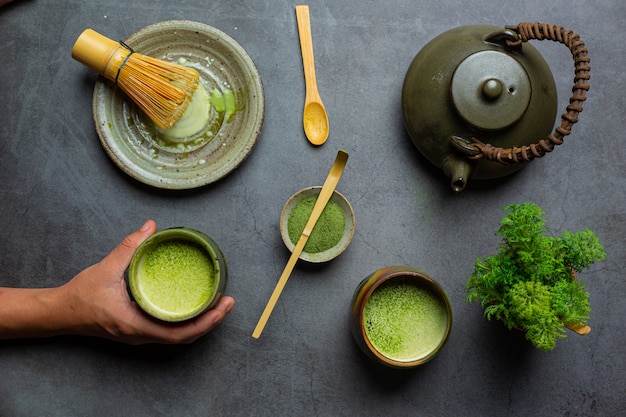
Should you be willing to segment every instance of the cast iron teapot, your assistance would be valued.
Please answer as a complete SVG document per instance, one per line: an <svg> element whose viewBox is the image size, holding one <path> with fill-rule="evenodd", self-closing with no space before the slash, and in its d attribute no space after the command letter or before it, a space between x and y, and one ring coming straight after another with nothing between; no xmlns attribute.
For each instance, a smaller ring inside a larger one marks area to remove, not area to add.
<svg viewBox="0 0 626 417"><path fill-rule="evenodd" d="M521 23L517 26L501 28L484 25L473 25L456 28L435 37L415 56L405 76L402 92L402 108L407 131L412 141L424 156L451 178L451 188L456 191L463 191L469 178L492 179L510 174L524 167L525 163L552 151L571 131L572 124L576 123L589 87L589 60L585 45L576 34L559 26L537 23ZM547 39L562 43L569 48L574 58L575 70L573 93L561 124L550 134L555 121L557 104L557 89L548 65L538 51L528 43L530 39Z"/></svg>

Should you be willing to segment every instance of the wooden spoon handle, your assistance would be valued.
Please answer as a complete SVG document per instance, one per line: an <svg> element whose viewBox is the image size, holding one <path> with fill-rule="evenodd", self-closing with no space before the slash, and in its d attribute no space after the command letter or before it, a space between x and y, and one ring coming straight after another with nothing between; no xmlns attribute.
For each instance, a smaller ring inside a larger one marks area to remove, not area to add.
<svg viewBox="0 0 626 417"><path fill-rule="evenodd" d="M316 93L316 80L314 58L310 20L309 8L308 5L296 5L296 13L298 28L303 64L307 93Z"/></svg>

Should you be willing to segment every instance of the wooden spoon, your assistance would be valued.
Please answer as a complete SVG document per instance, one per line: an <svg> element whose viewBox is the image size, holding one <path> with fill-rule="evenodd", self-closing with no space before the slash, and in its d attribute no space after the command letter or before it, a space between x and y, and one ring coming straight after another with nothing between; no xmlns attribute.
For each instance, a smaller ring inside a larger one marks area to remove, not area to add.
<svg viewBox="0 0 626 417"><path fill-rule="evenodd" d="M309 141L315 145L322 145L327 139L329 131L328 117L325 108L319 95L316 79L309 10L308 5L296 5L296 12L305 79L306 91L305 102L303 114L303 125L305 133Z"/></svg>
<svg viewBox="0 0 626 417"><path fill-rule="evenodd" d="M348 158L348 153L342 150L340 150L322 187L311 214L282 274L279 279L273 292L253 332L252 337L258 339L260 336L289 277L315 225L331 197L342 174Z"/></svg>

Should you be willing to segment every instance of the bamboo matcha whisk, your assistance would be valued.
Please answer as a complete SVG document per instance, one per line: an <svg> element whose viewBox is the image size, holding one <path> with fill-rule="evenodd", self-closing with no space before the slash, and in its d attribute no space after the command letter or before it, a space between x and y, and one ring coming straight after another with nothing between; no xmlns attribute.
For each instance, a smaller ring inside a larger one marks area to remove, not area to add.
<svg viewBox="0 0 626 417"><path fill-rule="evenodd" d="M124 43L112 40L91 29L86 29L79 37L72 48L72 57L112 81L138 105L150 118L158 126L166 129L171 127L181 118L198 86L199 80L199 74L195 69L161 60L138 53Z"/></svg>

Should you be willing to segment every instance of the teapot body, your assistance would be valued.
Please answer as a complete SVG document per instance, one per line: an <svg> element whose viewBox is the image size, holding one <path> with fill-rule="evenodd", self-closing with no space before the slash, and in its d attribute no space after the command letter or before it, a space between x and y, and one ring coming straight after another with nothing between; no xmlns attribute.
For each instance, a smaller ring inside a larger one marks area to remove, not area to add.
<svg viewBox="0 0 626 417"><path fill-rule="evenodd" d="M546 61L532 45L525 43L518 48L509 48L500 38L514 36L501 28L484 25L471 25L453 29L436 37L420 50L408 68L402 90L402 110L406 129L413 143L430 162L439 167L452 179L452 188L459 191L465 187L467 179L491 179L506 176L522 168L525 164L508 165L481 159L471 160L451 143L451 137L459 137L469 140L474 137L498 147L508 147L526 145L550 134L555 121L557 108L557 92L554 80Z"/></svg>

